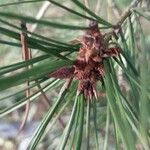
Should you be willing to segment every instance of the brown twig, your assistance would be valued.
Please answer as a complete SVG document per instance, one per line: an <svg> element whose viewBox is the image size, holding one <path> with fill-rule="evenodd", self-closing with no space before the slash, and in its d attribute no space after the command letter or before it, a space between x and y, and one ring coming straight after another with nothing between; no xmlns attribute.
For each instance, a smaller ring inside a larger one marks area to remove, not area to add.
<svg viewBox="0 0 150 150"><path fill-rule="evenodd" d="M26 32L27 30L26 23L22 21L21 24L22 31L21 32L20 36L21 40L22 52L22 56L23 60L30 60L31 58L31 52L29 48L28 50L27 39L27 32ZM21 132L25 125L29 114L30 103L30 99L28 99L25 107L25 113L24 118L19 128L18 134ZM26 91L26 97L27 99L30 95L30 91L29 87ZM28 88L30 84L28 80L27 83ZM26 69L29 69L29 66L27 66Z"/></svg>
<svg viewBox="0 0 150 150"><path fill-rule="evenodd" d="M29 49L28 48L27 41L27 37L28 37L26 32L27 30L26 25L23 21L21 24L21 26L23 31L22 31L20 35L21 35L21 40L22 50L22 54L23 60L28 60L32 58L31 54L31 50ZM30 99L28 99L26 105L24 118L19 128L18 134L22 131L26 123L29 113L30 103ZM37 85L43 96L46 103L50 106L51 106L51 103L46 95L43 91L40 85L36 79L37 84L38 83ZM65 125L62 119L60 118L58 119L63 129L65 126ZM30 95L30 89L27 89L26 94L27 99ZM31 85L30 84L27 80L27 86ZM26 69L29 69L29 67L28 65Z"/></svg>

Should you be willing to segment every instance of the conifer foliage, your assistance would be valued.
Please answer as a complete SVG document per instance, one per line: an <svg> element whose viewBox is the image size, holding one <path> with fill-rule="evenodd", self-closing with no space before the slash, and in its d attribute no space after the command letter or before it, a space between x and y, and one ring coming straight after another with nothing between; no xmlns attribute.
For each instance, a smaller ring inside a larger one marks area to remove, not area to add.
<svg viewBox="0 0 150 150"><path fill-rule="evenodd" d="M6 57L0 59L5 62L10 57L9 53L20 60L12 58L4 66L1 62L0 73L0 92L5 96L0 96L1 105L0 110L0 117L5 118L19 108L26 107L20 119L21 123L17 136L23 131L28 121L31 111L33 105L37 106L39 101L46 104L45 110L41 116L40 122L37 128L34 132L28 147L29 150L40 149L40 143L44 143L46 136L48 137L46 144L47 148L51 149L52 140L49 136L57 126L59 130L59 137L54 136L59 139L59 143L55 144L54 149L76 149L74 150L83 149L112 149L110 148L131 150L138 149L150 149L149 133L150 127L150 113L149 109L150 103L150 82L149 78L150 70L149 63L150 57L149 53L150 47L149 43L150 35L148 23L150 23L150 2L147 0L131 0L123 1L115 0L61 0L49 0L45 1L41 0L18 0L0 2L0 32L1 36L0 41L0 54ZM52 93L58 93L54 97ZM6 49L5 54L2 49ZM13 100L17 97L17 101Z"/></svg>

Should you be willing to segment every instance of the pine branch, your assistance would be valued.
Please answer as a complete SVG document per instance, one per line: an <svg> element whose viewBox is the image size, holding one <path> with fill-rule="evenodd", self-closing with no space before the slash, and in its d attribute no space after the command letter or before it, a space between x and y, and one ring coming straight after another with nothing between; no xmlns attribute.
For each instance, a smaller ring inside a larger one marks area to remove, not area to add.
<svg viewBox="0 0 150 150"><path fill-rule="evenodd" d="M141 1L142 3L142 0L133 0L129 6L124 12L119 20L116 24L115 27L119 28L117 27L121 28L120 27L126 19L126 18L130 16L132 12L132 10L131 12L132 8L136 7Z"/></svg>

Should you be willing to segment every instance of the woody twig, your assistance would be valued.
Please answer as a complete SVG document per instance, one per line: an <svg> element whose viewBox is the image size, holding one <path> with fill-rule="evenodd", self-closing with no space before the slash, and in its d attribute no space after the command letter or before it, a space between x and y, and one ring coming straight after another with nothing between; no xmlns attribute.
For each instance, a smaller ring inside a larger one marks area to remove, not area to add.
<svg viewBox="0 0 150 150"><path fill-rule="evenodd" d="M22 31L20 35L21 39L22 52L22 56L23 60L30 60L32 58L31 51L28 47L27 42L28 35L27 34L27 28L25 23L23 22L21 22L21 25ZM30 103L30 99L28 99L26 105L24 118L20 126L18 134L19 133L20 133L24 127L26 123L29 113ZM51 106L51 103L46 95L43 91L38 81L36 79L37 85L43 96L43 97L47 104ZM58 119L61 126L63 129L65 126L65 125L62 119L60 118ZM30 89L27 89L26 94L27 99L30 95ZM28 80L27 82L27 86L31 85L30 84ZM27 66L26 70L27 69L30 69L28 68L33 66L31 66Z"/></svg>
<svg viewBox="0 0 150 150"><path fill-rule="evenodd" d="M22 30L20 34L21 42L22 52L22 56L23 60L24 60L26 61L31 59L31 51L28 47L27 42L27 36L28 38L27 34L27 30L26 23L22 21L21 24L21 26ZM21 132L25 125L29 114L30 103L30 99L28 98L30 95L30 89L28 88L26 91L26 96L28 99L26 105L24 118L19 128L18 134ZM27 86L29 87L30 83L31 82L27 81ZM28 66L27 65L26 70L29 69L30 66Z"/></svg>

